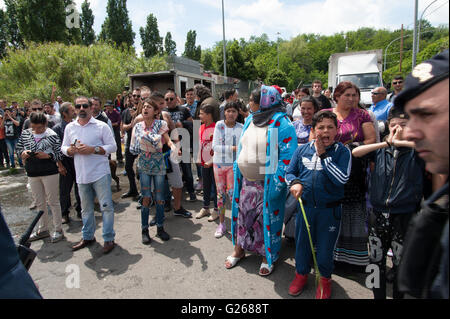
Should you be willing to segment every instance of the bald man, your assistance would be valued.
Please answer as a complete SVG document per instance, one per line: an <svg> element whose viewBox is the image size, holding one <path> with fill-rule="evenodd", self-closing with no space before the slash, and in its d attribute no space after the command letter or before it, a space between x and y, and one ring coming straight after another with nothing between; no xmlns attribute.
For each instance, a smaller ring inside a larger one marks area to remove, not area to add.
<svg viewBox="0 0 450 319"><path fill-rule="evenodd" d="M375 115L377 119L377 121L387 121L388 114L392 106L392 104L386 100L387 95L387 91L386 88L382 87L378 87L374 89L373 90L371 94L373 103L369 110L373 112L374 112Z"/></svg>

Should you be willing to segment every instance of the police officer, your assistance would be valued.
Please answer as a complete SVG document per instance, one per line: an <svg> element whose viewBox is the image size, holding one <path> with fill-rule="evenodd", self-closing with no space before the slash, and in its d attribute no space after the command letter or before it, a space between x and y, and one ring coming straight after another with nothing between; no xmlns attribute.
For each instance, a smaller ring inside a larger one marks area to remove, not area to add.
<svg viewBox="0 0 450 319"><path fill-rule="evenodd" d="M449 51L447 50L416 66L406 79L404 90L399 93L394 102L394 108L404 109L410 117L405 134L407 139L415 142L415 147L420 157L426 161L426 169L433 174L443 174L448 175L449 171ZM399 268L398 282L400 290L418 298L449 298L449 253L448 240L449 236L448 219L448 179L446 184L429 198L422 206L421 213L416 216L407 234L403 248L403 256Z"/></svg>

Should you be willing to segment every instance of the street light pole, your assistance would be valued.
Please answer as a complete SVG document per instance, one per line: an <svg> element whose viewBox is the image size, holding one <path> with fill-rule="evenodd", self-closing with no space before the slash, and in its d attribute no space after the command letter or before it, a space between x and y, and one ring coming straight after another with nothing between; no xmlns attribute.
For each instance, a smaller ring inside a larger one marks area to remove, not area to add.
<svg viewBox="0 0 450 319"><path fill-rule="evenodd" d="M413 69L416 65L417 51L417 25L418 7L418 0L415 0L414 13L414 27L413 44L412 63L412 67Z"/></svg>
<svg viewBox="0 0 450 319"><path fill-rule="evenodd" d="M277 60L278 64L277 68L279 71L279 38L278 36L281 35L278 31L277 33Z"/></svg>
<svg viewBox="0 0 450 319"><path fill-rule="evenodd" d="M225 26L224 9L224 0L222 0L222 11L223 29L223 49L224 67L224 77L227 77L227 71L226 54L226 48L225 31Z"/></svg>
<svg viewBox="0 0 450 319"><path fill-rule="evenodd" d="M421 28L421 22L423 18L423 16L425 12L431 5L437 1L438 0L435 0L431 2L423 11L419 20L418 34L417 41L417 54L419 51L420 36Z"/></svg>

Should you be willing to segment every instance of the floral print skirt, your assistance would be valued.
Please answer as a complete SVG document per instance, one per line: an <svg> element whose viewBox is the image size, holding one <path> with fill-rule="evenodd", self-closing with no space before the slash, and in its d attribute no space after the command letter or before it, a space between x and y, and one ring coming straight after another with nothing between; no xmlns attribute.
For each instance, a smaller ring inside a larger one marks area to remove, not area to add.
<svg viewBox="0 0 450 319"><path fill-rule="evenodd" d="M264 225L263 218L264 183L264 181L250 181L243 177L239 203L239 209L237 225L237 244L247 251L255 252L261 256L265 256L264 233L263 229Z"/></svg>

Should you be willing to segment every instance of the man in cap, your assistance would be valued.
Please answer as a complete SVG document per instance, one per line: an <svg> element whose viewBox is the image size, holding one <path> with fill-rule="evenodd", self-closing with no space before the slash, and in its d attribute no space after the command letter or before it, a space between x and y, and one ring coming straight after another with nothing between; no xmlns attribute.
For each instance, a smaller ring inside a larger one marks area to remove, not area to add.
<svg viewBox="0 0 450 319"><path fill-rule="evenodd" d="M448 175L449 169L449 51L447 50L416 66L406 79L404 90L400 92L394 101L394 108L404 109L410 117L405 134L407 139L415 142L415 147L420 157L426 161L426 169L433 174L443 174ZM422 211L414 220L408 232L403 249L403 255L399 270L398 281L400 290L419 298L449 298L449 252L448 241L449 235L448 212L448 181L444 186L432 195L422 206Z"/></svg>

